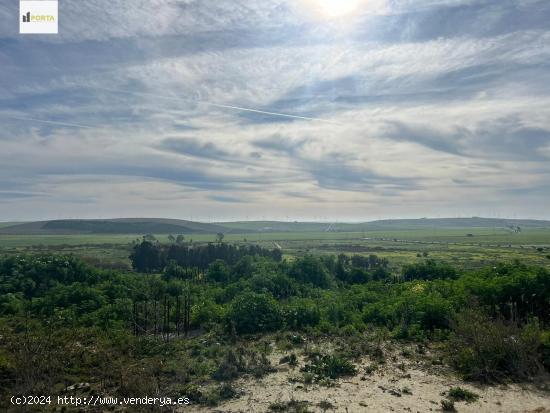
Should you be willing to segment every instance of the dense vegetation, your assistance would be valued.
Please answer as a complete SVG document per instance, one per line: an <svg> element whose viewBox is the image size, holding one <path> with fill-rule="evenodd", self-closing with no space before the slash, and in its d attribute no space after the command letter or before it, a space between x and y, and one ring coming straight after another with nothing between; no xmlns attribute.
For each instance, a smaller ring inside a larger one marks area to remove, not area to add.
<svg viewBox="0 0 550 413"><path fill-rule="evenodd" d="M398 340L435 340L445 342L449 363L468 379L488 381L529 378L550 367L550 273L543 268L527 266L518 262L498 265L473 272L461 272L445 264L426 259L405 267L400 273L391 273L387 261L376 256L303 256L283 261L279 250L272 251L253 246L237 247L222 243L191 247L187 245L162 245L147 240L135 246L132 256L135 268L144 272L122 272L96 269L71 256L13 256L0 259L0 326L2 333L0 352L1 394L61 392L74 382L92 383L93 391L115 391L121 394L142 394L162 390L164 394L186 394L198 402L213 403L233 394L225 384L205 395L195 386L210 379L226 383L242 374L262 375L270 371L269 361L265 357L268 345L259 348L242 346L249 334L264 335L289 331L297 342L308 336L345 337L349 341L338 354L314 354L303 372L318 381L355 373L352 360L363 352L379 352L365 344L367 332L379 331ZM201 344L184 337L203 336Z"/></svg>
<svg viewBox="0 0 550 413"><path fill-rule="evenodd" d="M276 249L270 250L254 245L237 246L220 242L216 244L210 243L206 245L192 246L180 243L173 243L169 245L163 245L153 240L146 239L134 246L133 251L130 257L134 269L141 272L148 272L159 271L166 267L167 264L173 263L186 268L195 268L203 270L207 268L209 264L216 260L223 260L226 264L233 265L240 259L246 256L252 256L270 257L276 261L280 261L282 256L280 249ZM223 234L219 234L220 239L223 239Z"/></svg>

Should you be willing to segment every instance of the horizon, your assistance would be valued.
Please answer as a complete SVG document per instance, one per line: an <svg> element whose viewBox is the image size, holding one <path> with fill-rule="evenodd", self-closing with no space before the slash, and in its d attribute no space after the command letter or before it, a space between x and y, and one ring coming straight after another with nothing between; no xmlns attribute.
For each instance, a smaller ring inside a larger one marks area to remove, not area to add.
<svg viewBox="0 0 550 413"><path fill-rule="evenodd" d="M496 217L470 216L424 217L402 218L387 218L367 219L354 221L350 220L323 220L291 219L287 220L281 219L257 219L209 220L193 220L185 218L161 217L139 217L113 217L91 218L67 218L45 219L40 219L21 221L0 220L0 224L11 224L37 222L60 221L91 221L136 219L149 220L175 220L192 222L210 224L217 224L247 222L250 223L257 222L301 223L342 224L356 224L369 223L381 221L420 220L436 220L459 219L481 219L517 221L550 221L550 219L545 219L518 217Z"/></svg>

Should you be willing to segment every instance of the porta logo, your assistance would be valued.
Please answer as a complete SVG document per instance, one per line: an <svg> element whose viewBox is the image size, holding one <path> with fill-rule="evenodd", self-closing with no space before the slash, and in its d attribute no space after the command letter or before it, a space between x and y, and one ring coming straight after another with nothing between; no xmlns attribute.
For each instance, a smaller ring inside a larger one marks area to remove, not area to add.
<svg viewBox="0 0 550 413"><path fill-rule="evenodd" d="M28 1L20 0L20 12L21 16L20 25L20 33L25 34L58 34L58 1L49 0L37 1L36 0Z"/></svg>

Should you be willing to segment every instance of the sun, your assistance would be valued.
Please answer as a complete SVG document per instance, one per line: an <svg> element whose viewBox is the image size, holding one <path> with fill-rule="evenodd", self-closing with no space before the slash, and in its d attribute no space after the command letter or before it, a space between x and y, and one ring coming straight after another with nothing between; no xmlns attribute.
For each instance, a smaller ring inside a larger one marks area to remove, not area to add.
<svg viewBox="0 0 550 413"><path fill-rule="evenodd" d="M388 5L390 0L293 0L289 0L290 5L298 15L306 19L316 21L317 23L328 22L334 27L339 27L343 30L351 30L355 23L359 21L359 17L375 15L382 15L387 13L389 9Z"/></svg>
<svg viewBox="0 0 550 413"><path fill-rule="evenodd" d="M320 11L325 17L330 18L337 18L345 16L357 11L361 3L361 0L315 0L315 2Z"/></svg>

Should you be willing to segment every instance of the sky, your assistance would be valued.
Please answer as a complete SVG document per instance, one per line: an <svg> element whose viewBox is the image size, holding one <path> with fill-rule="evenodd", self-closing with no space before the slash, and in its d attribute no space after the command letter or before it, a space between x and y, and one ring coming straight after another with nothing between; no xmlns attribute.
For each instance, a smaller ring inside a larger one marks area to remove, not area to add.
<svg viewBox="0 0 550 413"><path fill-rule="evenodd" d="M550 2L546 0L91 0L59 0L59 34L19 34L19 3L12 0L0 2L0 221L77 218L166 217L206 221L275 219L282 220L357 221L390 218L477 216L550 219Z"/></svg>

